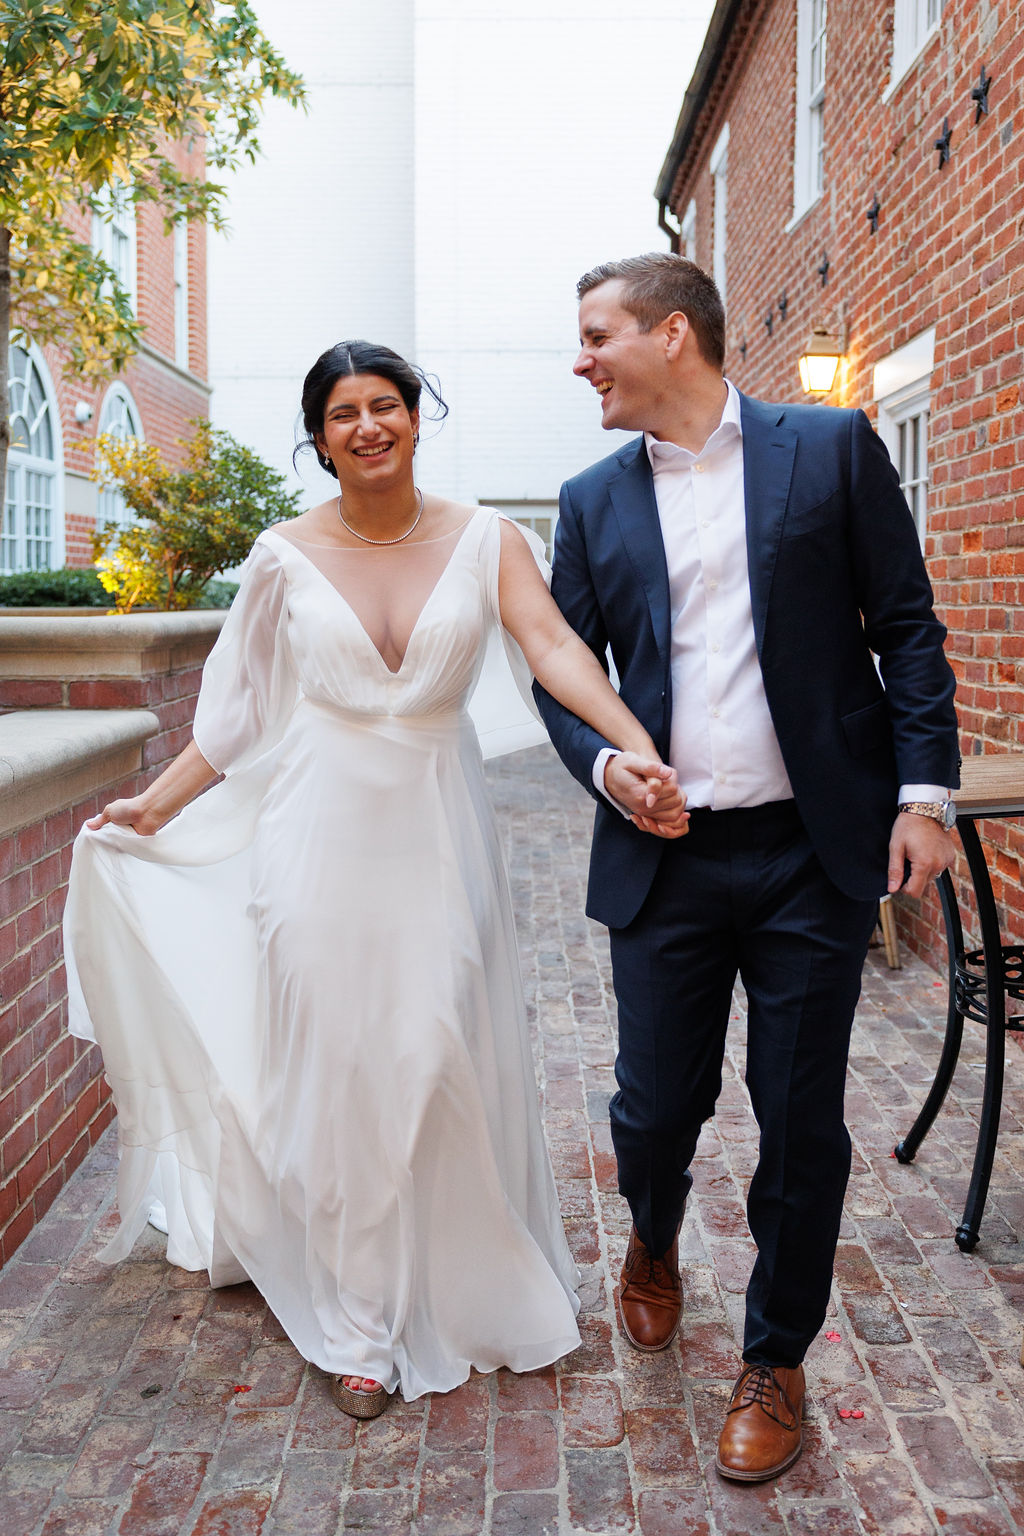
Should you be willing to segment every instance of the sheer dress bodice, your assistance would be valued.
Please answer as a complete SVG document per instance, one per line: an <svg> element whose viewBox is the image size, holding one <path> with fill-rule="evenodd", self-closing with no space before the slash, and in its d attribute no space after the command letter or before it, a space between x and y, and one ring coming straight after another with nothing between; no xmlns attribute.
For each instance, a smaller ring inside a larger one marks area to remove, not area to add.
<svg viewBox="0 0 1024 1536"><path fill-rule="evenodd" d="M317 544L302 539L286 526L278 531L278 536L305 556L337 591L392 674L400 672L412 638L472 518L447 533L432 539L381 547L372 546L352 547Z"/></svg>

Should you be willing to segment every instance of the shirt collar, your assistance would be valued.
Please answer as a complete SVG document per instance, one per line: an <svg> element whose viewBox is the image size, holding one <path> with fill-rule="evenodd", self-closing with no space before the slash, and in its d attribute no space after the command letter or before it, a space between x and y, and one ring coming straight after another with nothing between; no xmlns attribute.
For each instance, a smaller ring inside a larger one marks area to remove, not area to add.
<svg viewBox="0 0 1024 1536"><path fill-rule="evenodd" d="M726 379L727 397L720 422L708 439L702 450L697 453L673 443L655 439L648 431L643 434L649 460L653 468L664 467L669 464L677 464L681 467L689 467L698 459L716 450L734 437L742 438L741 414L739 393L730 381Z"/></svg>

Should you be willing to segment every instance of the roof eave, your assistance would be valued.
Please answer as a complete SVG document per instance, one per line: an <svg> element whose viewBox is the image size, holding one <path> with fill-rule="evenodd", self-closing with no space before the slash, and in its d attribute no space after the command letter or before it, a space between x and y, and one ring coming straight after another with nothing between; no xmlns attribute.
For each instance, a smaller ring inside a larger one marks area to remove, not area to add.
<svg viewBox="0 0 1024 1536"><path fill-rule="evenodd" d="M694 72L687 87L669 150L660 172L655 190L655 196L661 206L671 203L677 173L688 149L699 118L726 55L728 41L742 10L749 4L749 0L717 0Z"/></svg>

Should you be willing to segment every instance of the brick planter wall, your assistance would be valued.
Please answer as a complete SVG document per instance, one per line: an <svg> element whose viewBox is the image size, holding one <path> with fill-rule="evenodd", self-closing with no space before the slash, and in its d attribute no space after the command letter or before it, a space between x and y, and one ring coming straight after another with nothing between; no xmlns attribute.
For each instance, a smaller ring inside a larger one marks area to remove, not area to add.
<svg viewBox="0 0 1024 1536"><path fill-rule="evenodd" d="M156 714L160 728L147 745L143 766L158 769L187 745L203 665L225 619L223 610L197 612L78 617L16 617L13 610L0 616L0 712L29 709L150 709Z"/></svg>
<svg viewBox="0 0 1024 1536"><path fill-rule="evenodd" d="M83 821L113 797L137 793L187 741L203 663L224 619L223 612L119 618L0 619L0 733L0 1264L6 1261L45 1211L112 1116L98 1052L67 1035L67 999L60 930L73 840Z"/></svg>

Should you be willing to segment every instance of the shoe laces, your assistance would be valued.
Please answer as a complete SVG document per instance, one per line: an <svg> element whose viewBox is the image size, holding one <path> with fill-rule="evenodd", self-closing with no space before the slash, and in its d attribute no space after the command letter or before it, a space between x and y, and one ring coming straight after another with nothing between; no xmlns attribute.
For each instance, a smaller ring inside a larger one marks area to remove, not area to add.
<svg viewBox="0 0 1024 1536"><path fill-rule="evenodd" d="M726 1411L730 1413L739 1409L756 1406L784 1429L791 1430L796 1427L796 1416L773 1368L761 1365L748 1365L742 1373L734 1393L734 1400ZM781 1418L776 1406L785 1408L788 1418Z"/></svg>
<svg viewBox="0 0 1024 1536"><path fill-rule="evenodd" d="M644 1286L653 1285L660 1289L677 1289L679 1285L679 1277L662 1259L655 1257L642 1243L637 1245L626 1261L626 1283Z"/></svg>

